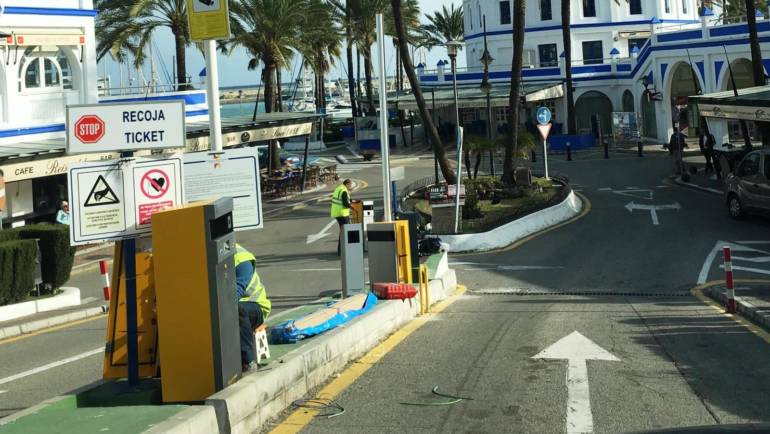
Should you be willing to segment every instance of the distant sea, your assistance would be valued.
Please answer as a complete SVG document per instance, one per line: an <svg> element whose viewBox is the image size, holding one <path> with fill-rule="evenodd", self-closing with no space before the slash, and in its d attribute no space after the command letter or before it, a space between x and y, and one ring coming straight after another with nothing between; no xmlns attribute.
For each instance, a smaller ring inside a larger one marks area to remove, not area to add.
<svg viewBox="0 0 770 434"><path fill-rule="evenodd" d="M235 116L248 115L252 115L254 110L254 102L245 102L243 103L227 104L221 105L220 110L222 116L231 117ZM264 113L264 103L260 102L258 110L258 113Z"/></svg>

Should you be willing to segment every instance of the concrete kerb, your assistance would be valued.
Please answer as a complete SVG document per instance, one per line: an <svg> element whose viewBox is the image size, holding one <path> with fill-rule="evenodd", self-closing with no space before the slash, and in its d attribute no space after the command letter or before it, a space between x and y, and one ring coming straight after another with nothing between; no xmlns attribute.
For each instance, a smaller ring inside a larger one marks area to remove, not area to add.
<svg viewBox="0 0 770 434"><path fill-rule="evenodd" d="M676 184L683 187L693 189L707 193L720 196L725 195L724 191L721 191L717 189L706 187L701 186L696 184L685 182L682 180L680 176L672 177L671 180Z"/></svg>
<svg viewBox="0 0 770 434"><path fill-rule="evenodd" d="M79 288L70 287L62 287L59 294L50 297L2 306L0 308L0 316L4 321L17 319L35 314L79 305L81 301Z"/></svg>
<svg viewBox="0 0 770 434"><path fill-rule="evenodd" d="M735 299L738 314L748 319L768 331L770 331L770 311L760 309L741 297L736 296ZM724 287L719 285L703 288L703 292L711 298L724 305L727 301L727 296Z"/></svg>
<svg viewBox="0 0 770 434"><path fill-rule="evenodd" d="M352 361L360 357L388 336L399 329L419 314L419 298L408 300L381 301L371 312L319 337L287 355L268 369L249 374L235 384L211 396L205 403L214 411L205 416L209 418L204 423L207 427L214 423L219 433L250 433L256 431L314 388L322 384ZM430 281L430 305L434 304L450 296L457 285L455 270L448 269L439 277ZM181 414L153 427L153 433L166 432L183 432L189 421L181 419Z"/></svg>
<svg viewBox="0 0 770 434"><path fill-rule="evenodd" d="M480 252L500 249L508 246L528 236L573 218L581 213L584 206L583 201L571 190L569 195L560 203L528 215L484 233L478 233L455 235L438 235L442 242L447 243L450 247L450 252Z"/></svg>
<svg viewBox="0 0 770 434"><path fill-rule="evenodd" d="M6 327L0 329L0 340L6 339L60 325L104 314L108 312L108 304L79 310L60 315Z"/></svg>

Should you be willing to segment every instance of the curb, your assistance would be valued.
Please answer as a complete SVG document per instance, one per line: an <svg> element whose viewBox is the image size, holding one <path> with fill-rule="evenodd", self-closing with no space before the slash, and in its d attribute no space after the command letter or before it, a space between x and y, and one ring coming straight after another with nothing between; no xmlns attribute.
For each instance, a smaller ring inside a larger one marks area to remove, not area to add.
<svg viewBox="0 0 770 434"><path fill-rule="evenodd" d="M108 303L100 306L80 310L61 315L55 316L48 318L32 321L26 323L0 328L0 340L6 339L34 332L48 328L92 317L107 313L109 308Z"/></svg>
<svg viewBox="0 0 770 434"><path fill-rule="evenodd" d="M583 201L571 190L568 196L560 203L525 216L487 232L456 235L435 235L444 243L450 244L449 252L479 252L490 251L504 248L528 236L571 219L580 214L584 207Z"/></svg>
<svg viewBox="0 0 770 434"><path fill-rule="evenodd" d="M740 297L736 296L735 299L738 313L766 330L770 332L770 311L766 310L762 310ZM722 287L718 286L713 286L704 289L703 292L711 298L717 301L723 305L727 302L727 297Z"/></svg>
<svg viewBox="0 0 770 434"><path fill-rule="evenodd" d="M373 311L321 336L314 341L287 355L271 369L248 374L238 382L206 399L206 406L212 410L204 414L196 412L196 423L179 415L154 426L148 433L170 432L197 432L197 425L212 427L208 432L231 433L255 432L266 426L269 420L278 416L296 400L300 399L316 387L324 383L331 377L413 319L419 315L419 301L415 298L410 300L395 300L381 301ZM447 270L441 277L430 282L430 303L433 304L450 296L457 284L454 270ZM188 431L192 425L196 430Z"/></svg>
<svg viewBox="0 0 770 434"><path fill-rule="evenodd" d="M681 177L672 177L668 179L670 179L676 184L682 187L688 188L704 192L711 194L720 196L724 195L724 192L719 190L707 187L703 187L696 184L688 183L681 180Z"/></svg>
<svg viewBox="0 0 770 434"><path fill-rule="evenodd" d="M0 307L0 316L4 321L8 321L17 319L36 314L79 305L81 304L80 289L72 287L62 287L60 294L50 297L8 305Z"/></svg>

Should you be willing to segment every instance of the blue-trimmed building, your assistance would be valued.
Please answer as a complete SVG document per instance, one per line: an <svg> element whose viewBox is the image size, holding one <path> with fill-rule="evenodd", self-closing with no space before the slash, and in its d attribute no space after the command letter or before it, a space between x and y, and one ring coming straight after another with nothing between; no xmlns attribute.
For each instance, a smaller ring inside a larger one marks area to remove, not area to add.
<svg viewBox="0 0 770 434"><path fill-rule="evenodd" d="M697 122L697 114L688 109L687 96L732 89L728 65L732 68L737 88L753 86L748 33L744 17L724 17L716 3L706 2L708 7L701 12L698 0L572 0L571 48L578 133L595 133L599 124L606 135L611 130L611 112L634 112L640 114L641 134L649 142L665 142L672 132L675 119L684 127ZM464 0L466 55L468 67L457 72L460 86L478 86L483 76L482 56L485 36L494 61L490 67L491 83L509 83L512 58L511 1L485 0ZM541 82L563 83L565 75L560 0L527 0L523 79L527 83ZM421 68L420 79L424 87L448 85L452 80L450 68L441 61L434 71ZM553 109L557 126L564 123L566 104L564 97L527 104L525 119L532 119L534 106L545 104ZM765 67L770 70L770 23L764 15L758 14L757 19ZM709 126L720 144L740 135L736 125L711 120ZM505 122L507 107L499 106L493 112L493 125ZM474 118L486 122L485 110L478 110L475 114L463 113L463 121ZM486 19L486 35L483 25Z"/></svg>

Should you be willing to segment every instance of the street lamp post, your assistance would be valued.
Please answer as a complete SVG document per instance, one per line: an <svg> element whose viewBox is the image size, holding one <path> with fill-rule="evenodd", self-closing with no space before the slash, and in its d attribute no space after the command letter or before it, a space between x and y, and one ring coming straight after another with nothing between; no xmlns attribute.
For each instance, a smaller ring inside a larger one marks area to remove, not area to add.
<svg viewBox="0 0 770 434"><path fill-rule="evenodd" d="M458 50L462 45L462 43L454 40L450 40L446 44L447 51L451 61L452 76L456 121L456 135L455 133L457 148L457 177L455 196L455 233L459 233L460 225L460 199L462 171L462 146L463 148L462 131L460 125L457 80L457 74L456 59Z"/></svg>
<svg viewBox="0 0 770 434"><path fill-rule="evenodd" d="M489 81L489 66L494 60L488 51L486 31L486 17L484 14L483 21L484 45L484 50L480 60L484 66L484 73L482 82L480 86L480 90L486 97L487 119L487 139L491 142L493 138L492 129L492 121L491 98L492 85ZM491 175L494 176L494 147L490 152L490 161Z"/></svg>

